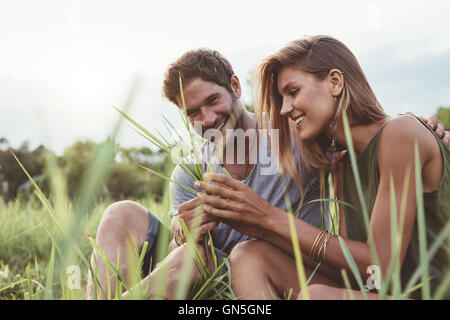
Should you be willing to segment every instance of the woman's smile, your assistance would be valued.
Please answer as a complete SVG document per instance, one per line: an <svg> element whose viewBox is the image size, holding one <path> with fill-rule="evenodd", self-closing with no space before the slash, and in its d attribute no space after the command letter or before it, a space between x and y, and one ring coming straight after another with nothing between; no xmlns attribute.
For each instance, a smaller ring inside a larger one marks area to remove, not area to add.
<svg viewBox="0 0 450 320"><path fill-rule="evenodd" d="M296 128L300 130L301 127L304 121L305 116L303 116L305 115L301 116L294 120L296 124Z"/></svg>
<svg viewBox="0 0 450 320"><path fill-rule="evenodd" d="M283 116L287 116L296 123L296 129L301 131L300 139L306 141L315 139L329 124L334 115L334 99L330 91L329 83L327 79L321 80L297 67L288 66L281 69L278 78L278 90L283 99L282 106L280 113ZM310 125L305 126L306 117Z"/></svg>

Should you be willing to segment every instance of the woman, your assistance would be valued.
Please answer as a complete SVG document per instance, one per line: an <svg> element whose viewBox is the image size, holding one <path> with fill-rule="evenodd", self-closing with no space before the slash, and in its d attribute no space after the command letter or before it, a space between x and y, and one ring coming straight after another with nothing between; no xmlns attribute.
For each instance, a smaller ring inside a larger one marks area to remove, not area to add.
<svg viewBox="0 0 450 320"><path fill-rule="evenodd" d="M344 44L329 36L317 36L292 42L264 61L260 67L261 92L258 111L261 123L263 111L268 115L266 125L279 130L279 142L271 144L278 147L281 167L295 177L298 173L293 163L291 145L292 135L306 163L325 172L331 171L338 199L348 205L339 204L339 234L352 256L363 280L370 280L371 274L366 272L375 264L385 277L392 263L399 262L402 291L420 263L419 238L416 221L417 209L415 163L415 146L417 145L424 203L428 249L444 228L448 231L450 204L450 152L432 131L417 118L407 115L392 118L384 113L355 57ZM249 233L265 241L255 241L241 245L231 257L232 285L237 295L253 298L285 293L290 287L298 290L297 278L288 220L285 212L271 206L248 188L225 176L213 175L209 177L220 185L198 182L197 187L213 194L209 196L199 194L207 203L204 208L206 212L221 218L243 233ZM310 298L337 299L349 297L342 281L341 269L351 272L338 238L299 219L295 219L295 225L308 276L319 260L321 264L308 289ZM448 248L442 244L428 266L430 282L424 281L422 289L414 291L410 296L414 298L427 297L437 290L448 269ZM344 130L344 117L348 120L351 138L357 157L358 172L365 201L360 203L353 171L347 154L339 163L335 155L349 147ZM397 212L396 219L391 218L391 198L395 197ZM371 236L378 260L374 260L369 242ZM361 291L352 291L353 298L363 298ZM367 293L368 298L379 298L378 293ZM363 213L364 209L368 214L367 231ZM252 264L251 259L264 260L264 263ZM396 238L400 241L398 246L393 245ZM278 275L270 272L276 267ZM251 293L257 291L259 296Z"/></svg>

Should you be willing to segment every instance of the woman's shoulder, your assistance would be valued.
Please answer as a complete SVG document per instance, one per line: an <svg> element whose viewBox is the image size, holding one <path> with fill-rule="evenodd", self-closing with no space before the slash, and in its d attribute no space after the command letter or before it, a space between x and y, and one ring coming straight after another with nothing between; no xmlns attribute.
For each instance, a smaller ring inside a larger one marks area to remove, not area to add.
<svg viewBox="0 0 450 320"><path fill-rule="evenodd" d="M387 156L392 161L396 159L401 162L403 158L414 157L414 149L416 144L418 145L421 158L426 161L428 156L439 149L438 143L432 132L417 118L411 115L400 115L391 118L385 126L380 136L378 147L379 157Z"/></svg>
<svg viewBox="0 0 450 320"><path fill-rule="evenodd" d="M419 119L412 115L406 114L391 117L385 127L384 132L388 132L392 134L397 134L418 135L423 132L428 130L424 126Z"/></svg>
<svg viewBox="0 0 450 320"><path fill-rule="evenodd" d="M431 140L435 140L433 135L429 129L417 118L411 115L399 115L391 118L385 126L382 132L380 138L380 142L384 139L388 146L395 146L396 144L403 145L417 142L419 146L424 143L429 144Z"/></svg>

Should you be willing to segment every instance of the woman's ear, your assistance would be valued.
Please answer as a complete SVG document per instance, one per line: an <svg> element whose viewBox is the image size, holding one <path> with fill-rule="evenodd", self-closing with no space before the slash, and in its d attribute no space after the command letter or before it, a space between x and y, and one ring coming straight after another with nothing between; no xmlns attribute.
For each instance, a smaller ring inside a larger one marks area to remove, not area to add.
<svg viewBox="0 0 450 320"><path fill-rule="evenodd" d="M236 97L239 99L241 95L241 87L240 82L237 76L233 74L231 77L230 84L233 91Z"/></svg>
<svg viewBox="0 0 450 320"><path fill-rule="evenodd" d="M344 83L344 79L343 72L337 69L331 69L328 76L330 85L330 89L333 96L336 97L340 95L342 91Z"/></svg>

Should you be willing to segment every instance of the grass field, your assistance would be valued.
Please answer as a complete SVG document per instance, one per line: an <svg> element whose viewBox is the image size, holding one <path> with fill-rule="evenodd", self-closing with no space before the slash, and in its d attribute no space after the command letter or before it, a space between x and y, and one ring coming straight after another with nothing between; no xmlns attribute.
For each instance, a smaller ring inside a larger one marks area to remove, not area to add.
<svg viewBox="0 0 450 320"><path fill-rule="evenodd" d="M5 203L0 199L0 299L24 299L33 298L28 295L31 280L31 292L35 292L37 288L45 289L46 273L49 264L53 243L51 236L58 235L59 230L40 201L36 200L24 204L18 201ZM105 201L94 204L90 214L83 216L84 222L79 223L85 227L85 232L95 238L96 231L104 210L113 201ZM159 217L162 222L168 225L168 201L157 202L150 198L145 198L137 201ZM81 273L81 289L73 291L74 297L85 298L84 288L86 284L86 269L77 258ZM92 249L87 235L79 237L78 242L81 251L85 257L90 257ZM60 281L55 281L53 298L62 298L61 285ZM34 298L38 298L37 294Z"/></svg>

